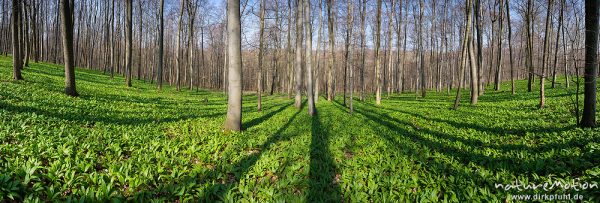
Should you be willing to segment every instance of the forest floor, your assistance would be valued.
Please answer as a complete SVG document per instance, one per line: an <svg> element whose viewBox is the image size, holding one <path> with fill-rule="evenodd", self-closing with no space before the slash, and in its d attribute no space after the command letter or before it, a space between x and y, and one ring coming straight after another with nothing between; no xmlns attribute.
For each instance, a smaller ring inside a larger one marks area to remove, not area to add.
<svg viewBox="0 0 600 203"><path fill-rule="evenodd" d="M274 202L282 199L289 202L316 201L341 202L437 201L504 202L522 194L580 194L585 200L596 201L600 200L600 189L583 189L519 190L512 188L496 188L497 184L580 183L600 183L600 130L578 130L572 112L571 91L561 87L547 90L547 108L537 109L538 90L526 93L526 81L518 81L518 94L512 97L509 83L504 83L499 93L488 89L476 106L468 106L468 91L464 91L462 106L457 110L451 110L454 94L429 92L427 98L416 98L414 93L395 94L383 99L381 106L375 106L372 97L363 102L354 101L355 114L349 115L340 96L333 103L319 98L316 117L309 117L305 104L302 109L296 109L286 95L264 96L263 112L256 112L256 95L245 95L243 109L243 132L223 134L221 130L226 111L226 96L221 92L183 90L179 92L166 85L162 91L157 91L154 84L134 80L132 88L126 88L124 78L117 76L113 79L96 71L78 69L76 74L78 99L63 95L63 67L46 63L33 63L23 70L24 81L12 82L11 77L11 59L0 56L0 199L60 201L78 199L105 201L109 199L133 200L137 199L256 202Z"/></svg>

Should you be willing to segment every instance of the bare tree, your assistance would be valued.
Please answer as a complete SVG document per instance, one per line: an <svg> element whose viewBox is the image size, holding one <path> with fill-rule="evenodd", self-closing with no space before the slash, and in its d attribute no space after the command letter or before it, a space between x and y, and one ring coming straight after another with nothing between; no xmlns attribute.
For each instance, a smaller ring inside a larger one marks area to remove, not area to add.
<svg viewBox="0 0 600 203"><path fill-rule="evenodd" d="M176 83L176 88L178 92L180 90L181 74L181 61L180 56L182 51L181 48L181 37L183 30L183 25L182 27L184 9L186 0L181 0L179 16L178 25L178 30L176 42L175 58L176 62L176 70L175 68L176 73L175 77Z"/></svg>
<svg viewBox="0 0 600 203"><path fill-rule="evenodd" d="M227 116L224 125L224 130L229 131L241 131L242 107L242 66L241 43L241 33L240 10L240 0L227 0L227 14L228 52L229 57L228 64L228 101Z"/></svg>

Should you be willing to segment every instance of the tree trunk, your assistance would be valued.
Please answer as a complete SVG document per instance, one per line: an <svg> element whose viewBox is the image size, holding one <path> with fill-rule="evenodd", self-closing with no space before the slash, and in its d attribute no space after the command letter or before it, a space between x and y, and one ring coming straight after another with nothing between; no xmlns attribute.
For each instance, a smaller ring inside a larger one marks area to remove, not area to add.
<svg viewBox="0 0 600 203"><path fill-rule="evenodd" d="M375 58L374 56L375 64L376 88L376 105L380 105L381 103L381 71L379 56L380 54L380 40L381 20L381 16L382 0L377 0L377 9L375 37Z"/></svg>
<svg viewBox="0 0 600 203"><path fill-rule="evenodd" d="M65 68L65 93L70 96L76 97L78 94L76 90L75 76L74 67L73 39L73 18L72 18L74 6L69 0L61 0L60 5L61 9L60 9L62 29L62 34L63 48Z"/></svg>
<svg viewBox="0 0 600 203"><path fill-rule="evenodd" d="M424 56L423 51L424 53L423 40L423 24L424 4L423 0L419 0L419 26L417 26L418 31L419 35L418 44L418 60L420 72L420 76L421 82L420 80L421 92L421 97L425 98L426 96L426 88L427 80L426 76L424 60Z"/></svg>
<svg viewBox="0 0 600 203"><path fill-rule="evenodd" d="M512 40L512 30L510 16L510 0L506 0L506 11L507 21L508 35L509 55L510 64L511 84L511 89L512 95L515 95L515 90L516 92L515 85L515 80L513 60Z"/></svg>
<svg viewBox="0 0 600 203"><path fill-rule="evenodd" d="M545 77L546 79L545 73L546 67L549 63L548 64L548 59L550 51L550 35L549 33L551 30L550 26L551 20L550 21L551 16L551 12L553 4L553 0L548 0L548 6L546 18L546 27L544 36L543 51L542 64L541 68L540 81L540 93L539 108L544 108L545 104Z"/></svg>
<svg viewBox="0 0 600 203"><path fill-rule="evenodd" d="M365 81L364 77L365 65L365 56L366 58L365 51L366 31L365 27L366 11L366 1L368 0L362 0L361 22L361 58L360 79L360 100L363 101L365 100Z"/></svg>
<svg viewBox="0 0 600 203"><path fill-rule="evenodd" d="M180 92L181 74L181 61L180 57L181 51L181 38L183 26L182 27L183 17L183 13L185 4L184 4L186 0L181 0L181 4L179 16L178 26L178 30L176 42L175 58L176 62L176 70L175 68L176 74L175 72L176 90Z"/></svg>
<svg viewBox="0 0 600 203"><path fill-rule="evenodd" d="M533 49L532 45L533 47L532 20L533 0L527 0L527 7L525 20L526 28L527 48L526 46L527 52L526 50L527 55L526 64L528 71L528 92L532 92L532 87L534 74L533 61Z"/></svg>
<svg viewBox="0 0 600 203"><path fill-rule="evenodd" d="M262 108L262 76L263 72L262 69L264 57L264 52L263 54L264 46L264 26L265 4L265 0L261 0L260 3L260 28L259 33L260 31L259 40L258 66L257 79L257 111L261 112Z"/></svg>
<svg viewBox="0 0 600 203"><path fill-rule="evenodd" d="M501 84L502 62L502 45L503 25L503 16L504 0L500 0L500 3L498 9L499 16L498 21L499 30L498 37L498 45L496 70L495 81L495 90L500 92L501 86L500 82Z"/></svg>
<svg viewBox="0 0 600 203"><path fill-rule="evenodd" d="M465 4L465 8L466 12L465 13L466 21L463 35L461 45L461 53L460 62L459 79L457 92L453 108L456 110L460 104L461 93L463 81L466 75L465 71L467 64L468 58L470 54L467 53L470 45L469 41L472 41L472 35L471 31L472 21L472 15L471 11L472 7L472 0L466 0ZM473 80L472 82L472 91L479 86L473 86ZM478 77L478 75L473 75L472 77ZM472 70L475 67L471 67ZM478 94L474 94L475 96Z"/></svg>
<svg viewBox="0 0 600 203"><path fill-rule="evenodd" d="M306 35L305 40L306 38L306 51L305 55L306 71L307 88L308 110L308 114L312 117L315 113L315 107L313 95L312 67L312 32L311 17L310 10L311 6L310 4L310 0L303 0L304 4L304 20Z"/></svg>
<svg viewBox="0 0 600 203"><path fill-rule="evenodd" d="M349 51L347 61L347 65L345 66L349 67L350 71L349 76L350 82L349 93L350 91L349 108L349 113L352 114L353 112L353 100L354 82L353 71L354 67L353 58L353 47L350 45L351 43L354 21L354 17L353 19L354 13L353 14L354 9L353 0L347 0L348 8L348 32L349 40L347 46L348 47L349 45Z"/></svg>
<svg viewBox="0 0 600 203"><path fill-rule="evenodd" d="M21 54L20 53L20 37L19 33L20 25L20 13L21 9L20 8L21 4L20 0L12 0L12 17L11 15L12 23L12 41L13 49L12 47L13 53L13 80L24 80L21 73L22 65L22 61L20 58Z"/></svg>
<svg viewBox="0 0 600 203"><path fill-rule="evenodd" d="M562 28L563 15L564 5L562 2L566 1L564 0L562 0L559 14L557 33L554 50L555 48L554 55L554 60L552 74L552 84L551 88L555 88L556 85L557 73L558 52L559 48L560 33ZM566 61L565 64L566 66Z"/></svg>
<svg viewBox="0 0 600 203"><path fill-rule="evenodd" d="M584 87L584 101L583 114L580 126L584 128L592 128L596 127L596 121L595 117L596 113L596 77L598 73L598 57L597 53L598 49L599 14L600 8L600 2L596 0L587 0L585 4L585 67L584 78L585 82Z"/></svg>
<svg viewBox="0 0 600 203"><path fill-rule="evenodd" d="M240 11L240 0L227 0L227 13L228 53L229 57L228 64L228 102L227 117L224 126L224 130L229 131L241 131L242 107L242 66L241 43L241 34Z"/></svg>
<svg viewBox="0 0 600 203"><path fill-rule="evenodd" d="M159 17L159 23L158 44L158 54L157 75L157 87L160 91L162 88L163 66L164 46L164 40L163 42L164 34L164 0L160 0Z"/></svg>
<svg viewBox="0 0 600 203"><path fill-rule="evenodd" d="M126 54L125 52L126 58L125 70L126 78L126 86L128 87L132 87L131 83L132 55L132 44L133 46L132 39L132 0L125 0L126 8L126 33L125 31L126 37Z"/></svg>
<svg viewBox="0 0 600 203"><path fill-rule="evenodd" d="M328 8L327 10L328 14L328 25L329 39L330 51L329 62L327 86L327 101L331 101L335 98L333 98L334 92L333 85L334 87L333 75L333 71L335 67L335 49L334 26L334 16L335 14L332 5L333 7L334 0L327 0L327 4Z"/></svg>
<svg viewBox="0 0 600 203"><path fill-rule="evenodd" d="M302 51L301 53L302 47L302 37L303 27L302 23L303 19L302 8L302 0L297 0L296 7L297 10L296 15L296 59L294 69L295 75L294 73L295 79L295 108L301 108L302 98L301 92L302 84Z"/></svg>

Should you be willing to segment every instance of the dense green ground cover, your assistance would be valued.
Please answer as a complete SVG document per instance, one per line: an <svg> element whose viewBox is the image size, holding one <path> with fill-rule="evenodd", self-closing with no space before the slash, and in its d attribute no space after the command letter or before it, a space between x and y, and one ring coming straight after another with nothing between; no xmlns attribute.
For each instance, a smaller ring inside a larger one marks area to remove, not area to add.
<svg viewBox="0 0 600 203"><path fill-rule="evenodd" d="M50 64L40 63L24 70L25 81L11 82L11 64L9 58L0 58L0 198L7 200L41 200L60 201L77 199L103 201L111 199L132 200L210 200L251 202L308 201L357 202L426 201L510 201L510 194L530 194L535 192L495 189L497 183L508 184L517 180L527 183L540 183L556 181L600 182L600 131L576 129L571 114L569 93L562 88L548 90L547 109L536 110L537 93L524 93L525 81L518 81L520 90L517 96L511 96L508 91L486 93L475 108L465 104L457 111L450 110L453 96L431 92L426 99L415 98L414 94L394 95L377 108L373 101L355 102L356 113L350 117L340 100L330 103L321 98L317 104L318 116L308 117L305 107L299 111L285 95L264 97L264 112L256 112L255 95L244 96L243 119L244 132L223 134L220 128L226 113L226 97L220 92L175 91L169 87L157 92L153 85L135 80L132 88L126 88L122 77L110 78L95 71L77 70L78 98L63 96L63 68ZM587 201L600 201L600 189L582 191L556 190L542 193L581 193ZM509 83L501 88L509 90Z"/></svg>

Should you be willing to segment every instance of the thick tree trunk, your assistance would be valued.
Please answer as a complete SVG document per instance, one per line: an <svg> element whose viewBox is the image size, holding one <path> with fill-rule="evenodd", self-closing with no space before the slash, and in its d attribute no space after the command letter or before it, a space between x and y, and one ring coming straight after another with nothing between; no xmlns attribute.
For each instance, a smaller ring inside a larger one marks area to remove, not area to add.
<svg viewBox="0 0 600 203"><path fill-rule="evenodd" d="M312 117L315 113L315 107L313 95L313 91L312 68L312 30L311 19L310 8L311 8L310 4L310 0L303 0L304 4L304 26L306 33L306 47L305 51L306 51L305 55L306 71L307 88L308 110L308 114Z"/></svg>
<svg viewBox="0 0 600 203"><path fill-rule="evenodd" d="M599 14L600 8L600 2L596 0L587 0L585 4L585 67L584 78L585 82L584 87L584 101L583 114L580 126L584 128L592 128L596 127L596 117L595 119L596 111L596 77L598 73L598 57L597 53L598 49Z"/></svg>
<svg viewBox="0 0 600 203"><path fill-rule="evenodd" d="M381 71L381 67L379 56L380 58L380 44L381 16L382 0L377 0L377 9L375 37L375 58L374 56L375 63L376 91L376 105L380 105L381 103Z"/></svg>
<svg viewBox="0 0 600 203"><path fill-rule="evenodd" d="M76 97L78 94L76 90L75 76L74 67L73 39L73 18L72 18L74 6L69 0L60 0L60 9L62 29L62 34L63 48L65 68L65 93L70 96Z"/></svg>
<svg viewBox="0 0 600 203"><path fill-rule="evenodd" d="M241 131L242 107L242 66L241 43L241 34L240 11L240 0L227 0L227 13L228 53L229 57L228 64L228 102L227 117L224 126L224 130L229 131Z"/></svg>

